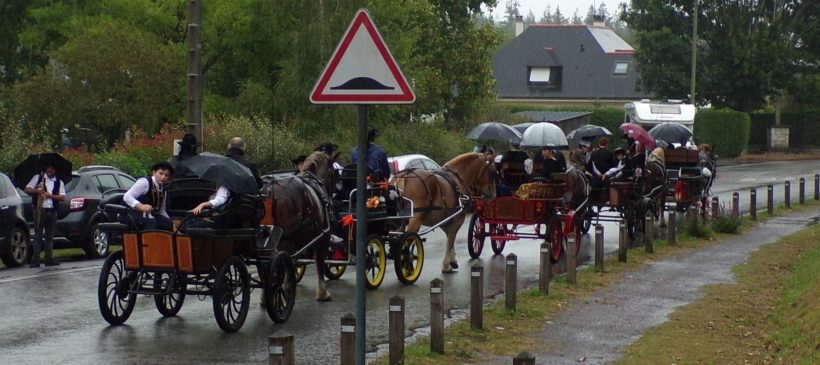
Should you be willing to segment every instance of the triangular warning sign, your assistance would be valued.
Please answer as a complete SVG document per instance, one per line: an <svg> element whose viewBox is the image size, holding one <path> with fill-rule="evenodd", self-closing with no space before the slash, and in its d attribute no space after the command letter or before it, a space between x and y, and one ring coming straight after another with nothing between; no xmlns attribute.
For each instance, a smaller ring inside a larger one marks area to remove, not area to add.
<svg viewBox="0 0 820 365"><path fill-rule="evenodd" d="M315 104L409 104L415 102L415 96L404 76L375 26L368 12L362 8L357 13L329 61L310 95L310 101Z"/></svg>

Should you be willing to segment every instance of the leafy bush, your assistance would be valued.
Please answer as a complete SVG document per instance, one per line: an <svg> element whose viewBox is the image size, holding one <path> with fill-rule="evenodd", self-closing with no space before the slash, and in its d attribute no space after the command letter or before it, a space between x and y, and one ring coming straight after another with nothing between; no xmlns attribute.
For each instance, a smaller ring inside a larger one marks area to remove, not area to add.
<svg viewBox="0 0 820 365"><path fill-rule="evenodd" d="M11 176L14 167L26 158L30 154L36 151L40 151L44 148L35 144L38 138L31 136L27 136L23 128L23 123L14 119L7 111L2 102L0 102L0 131L2 131L2 136L0 139L0 171L4 172Z"/></svg>
<svg viewBox="0 0 820 365"><path fill-rule="evenodd" d="M702 109L697 112L694 128L694 133L699 143L707 143L714 146L716 154L722 157L735 157L740 155L747 146L749 138L750 122L749 114L726 109Z"/></svg>
<svg viewBox="0 0 820 365"><path fill-rule="evenodd" d="M717 208L710 223L711 229L716 232L733 234L737 233L742 223L742 219L740 217L733 214L727 214L725 206L721 204L721 206Z"/></svg>
<svg viewBox="0 0 820 365"><path fill-rule="evenodd" d="M710 226L703 220L696 216L692 216L694 218L686 220L683 226L683 230L687 235L691 237L702 238L707 238L711 237L713 233Z"/></svg>

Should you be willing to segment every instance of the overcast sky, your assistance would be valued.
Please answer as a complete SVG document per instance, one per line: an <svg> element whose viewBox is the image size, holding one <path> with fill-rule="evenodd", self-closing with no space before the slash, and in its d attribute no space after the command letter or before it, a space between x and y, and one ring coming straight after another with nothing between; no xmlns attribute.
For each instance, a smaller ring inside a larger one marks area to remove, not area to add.
<svg viewBox="0 0 820 365"><path fill-rule="evenodd" d="M547 6L550 5L553 13L557 7L560 7L561 12L566 18L571 18L577 8L580 17L584 18L590 5L594 5L596 9L602 2L606 4L607 10L611 17L621 2L628 2L628 0L534 0L518 0L520 5L520 11L522 15L526 17L530 10L535 16L536 20L540 19ZM514 0L498 0L498 6L493 11L494 18L498 20L503 19L507 3Z"/></svg>

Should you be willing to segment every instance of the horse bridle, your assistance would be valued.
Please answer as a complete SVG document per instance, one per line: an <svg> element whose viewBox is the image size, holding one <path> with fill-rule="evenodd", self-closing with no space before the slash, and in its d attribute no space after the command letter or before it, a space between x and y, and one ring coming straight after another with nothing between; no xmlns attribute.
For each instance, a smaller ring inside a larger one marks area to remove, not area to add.
<svg viewBox="0 0 820 365"><path fill-rule="evenodd" d="M464 182L464 180L459 172L449 166L445 166L442 170L452 173L458 180L461 185L467 190L466 193L472 195L468 197L471 198L474 196L482 195L482 192L480 190L480 181L482 177L486 172L489 167L490 163L489 161L485 161L483 165L472 184L468 186Z"/></svg>

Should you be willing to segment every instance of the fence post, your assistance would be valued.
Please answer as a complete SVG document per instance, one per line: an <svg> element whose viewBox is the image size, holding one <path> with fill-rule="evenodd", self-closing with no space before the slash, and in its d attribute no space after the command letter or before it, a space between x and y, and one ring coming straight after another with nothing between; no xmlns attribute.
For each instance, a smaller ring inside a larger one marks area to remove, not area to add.
<svg viewBox="0 0 820 365"><path fill-rule="evenodd" d="M740 202L739 193L734 191L733 196L733 200L732 213L735 218L740 217L740 213L739 200Z"/></svg>
<svg viewBox="0 0 820 365"><path fill-rule="evenodd" d="M483 266L479 265L475 265L471 267L471 284L470 319L471 328L480 330L483 326Z"/></svg>
<svg viewBox="0 0 820 365"><path fill-rule="evenodd" d="M653 243L654 239L653 234L653 216L650 211L650 213L644 216L644 244L646 253L653 253Z"/></svg>
<svg viewBox="0 0 820 365"><path fill-rule="evenodd" d="M773 216L774 214L774 201L773 203L774 198L773 185L768 185L767 188L767 212L769 216Z"/></svg>
<svg viewBox="0 0 820 365"><path fill-rule="evenodd" d="M540 246L540 253L539 276L539 290L542 295L549 295L549 288L551 277L551 270L552 270L549 259L549 248L550 246L548 242L544 241Z"/></svg>
<svg viewBox="0 0 820 365"><path fill-rule="evenodd" d="M535 365L535 357L528 352L526 351L522 351L522 352L517 355L517 356L513 358L513 365Z"/></svg>
<svg viewBox="0 0 820 365"><path fill-rule="evenodd" d="M752 220L756 220L757 218L757 207L756 205L757 201L756 192L756 188L755 190L754 188L750 190L750 215Z"/></svg>
<svg viewBox="0 0 820 365"><path fill-rule="evenodd" d="M719 202L719 197L716 195L712 197L712 212L711 217L714 218L718 216L720 207Z"/></svg>
<svg viewBox="0 0 820 365"><path fill-rule="evenodd" d="M566 261L566 277L569 284L576 284L576 270L577 262L576 264L577 257L575 248L577 243L575 242L576 236L573 231L567 236L566 245L565 255Z"/></svg>
<svg viewBox="0 0 820 365"><path fill-rule="evenodd" d="M619 262L627 262L627 247L626 240L627 234L626 229L626 225L622 220L619 224L619 237L618 258Z"/></svg>
<svg viewBox="0 0 820 365"><path fill-rule="evenodd" d="M269 336L268 343L269 365L295 365L294 346L294 340L293 335L287 334L282 334L280 335L275 335Z"/></svg>
<svg viewBox="0 0 820 365"><path fill-rule="evenodd" d="M676 246L676 237L677 233L676 226L677 225L676 218L676 209L672 209L669 213L667 232L667 241L670 246Z"/></svg>
<svg viewBox="0 0 820 365"><path fill-rule="evenodd" d="M389 303L389 365L399 365L404 363L404 352L405 312L405 299L401 296L397 295L390 298Z"/></svg>
<svg viewBox="0 0 820 365"><path fill-rule="evenodd" d="M443 337L444 323L444 304L443 281L439 278L432 280L430 286L430 297L431 309L430 313L431 317L430 321L431 327L430 344L431 348L431 352L442 354L444 353L444 341Z"/></svg>
<svg viewBox="0 0 820 365"><path fill-rule="evenodd" d="M790 194L790 182L791 181L787 180L784 185L784 189L785 207L787 209L791 209Z"/></svg>
<svg viewBox="0 0 820 365"><path fill-rule="evenodd" d="M814 199L816 200L820 200L820 174L815 174L814 193Z"/></svg>
<svg viewBox="0 0 820 365"><path fill-rule="evenodd" d="M505 287L505 305L507 310L516 310L517 290L517 257L513 252L506 256Z"/></svg>
<svg viewBox="0 0 820 365"><path fill-rule="evenodd" d="M805 178L801 177L799 180L799 204L805 204Z"/></svg>
<svg viewBox="0 0 820 365"><path fill-rule="evenodd" d="M355 316L349 313L341 318L340 353L340 361L341 365L352 365L356 363L355 353Z"/></svg>
<svg viewBox="0 0 820 365"><path fill-rule="evenodd" d="M604 228L602 224L597 224L595 227L595 261L596 267L600 272L604 273Z"/></svg>

